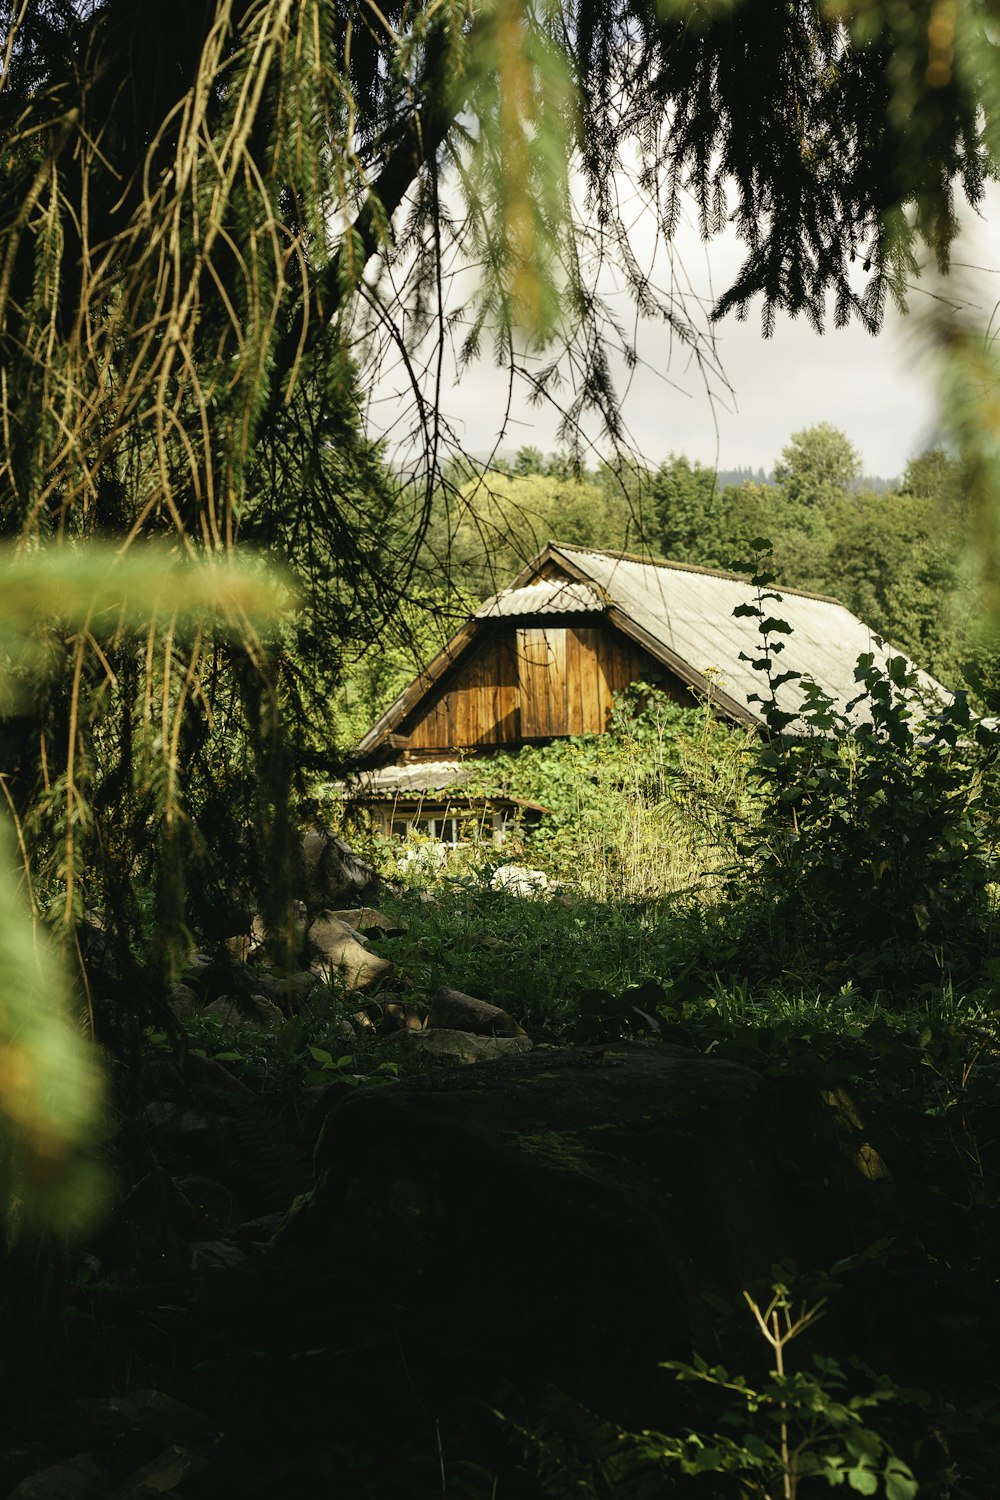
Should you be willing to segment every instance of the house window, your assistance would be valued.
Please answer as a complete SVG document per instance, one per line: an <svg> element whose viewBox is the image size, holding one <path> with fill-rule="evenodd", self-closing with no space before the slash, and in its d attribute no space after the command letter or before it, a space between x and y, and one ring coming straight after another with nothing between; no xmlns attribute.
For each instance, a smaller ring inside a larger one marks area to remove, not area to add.
<svg viewBox="0 0 1000 1500"><path fill-rule="evenodd" d="M394 818L391 825L392 836L403 839L413 835L455 847L460 843L460 825L457 816L419 816L406 819Z"/></svg>

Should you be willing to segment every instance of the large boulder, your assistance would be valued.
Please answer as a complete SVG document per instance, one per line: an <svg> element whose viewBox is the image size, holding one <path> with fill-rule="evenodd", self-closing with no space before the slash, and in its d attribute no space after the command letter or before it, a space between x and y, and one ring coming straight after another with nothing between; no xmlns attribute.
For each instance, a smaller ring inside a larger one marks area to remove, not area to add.
<svg viewBox="0 0 1000 1500"><path fill-rule="evenodd" d="M359 932L376 931L393 934L407 931L409 923L401 922L370 906L365 907L334 911L333 915Z"/></svg>
<svg viewBox="0 0 1000 1500"><path fill-rule="evenodd" d="M300 847L300 868L297 881L298 892L310 915L325 909L331 910L362 906L379 891L380 882L378 874L354 853L347 844L322 825L313 825L302 832Z"/></svg>
<svg viewBox="0 0 1000 1500"><path fill-rule="evenodd" d="M248 997L220 996L200 1013L217 1021L223 1025L237 1026L247 1030L272 1033L282 1028L286 1020L284 1012L264 994L252 994Z"/></svg>
<svg viewBox="0 0 1000 1500"><path fill-rule="evenodd" d="M359 933L329 911L321 911L313 919L307 931L307 952L315 964L329 974L338 976L345 989L354 991L368 989L390 977L394 967L389 961L370 951L366 942Z"/></svg>
<svg viewBox="0 0 1000 1500"><path fill-rule="evenodd" d="M495 1061L502 1057L519 1055L532 1050L532 1044L525 1034L513 1036L489 1036L456 1029L436 1028L432 1029L409 1029L399 1034L398 1043L410 1050L463 1064Z"/></svg>
<svg viewBox="0 0 1000 1500"><path fill-rule="evenodd" d="M102 1463L92 1453L81 1453L68 1460L48 1467L24 1479L9 1493L7 1500L101 1500L111 1492L111 1475Z"/></svg>
<svg viewBox="0 0 1000 1500"><path fill-rule="evenodd" d="M442 986L435 993L427 1018L427 1027L464 1031L484 1036L524 1036L525 1032L515 1019L501 1008L457 990Z"/></svg>
<svg viewBox="0 0 1000 1500"><path fill-rule="evenodd" d="M530 1055L431 1073L380 1091L358 1091L333 1101L316 1148L316 1187L293 1210L278 1240L279 1249L305 1275L333 1275L373 1299L388 1286L405 1320L411 1347L433 1348L439 1332L476 1307L474 1342L450 1354L450 1366L480 1359L492 1371L556 1384L595 1402L610 1397L602 1381L646 1380L657 1361L711 1346L714 1332L706 1290L734 1297L786 1256L807 1267L822 1268L851 1250L871 1185L840 1143L833 1114L818 1097L803 1098L741 1066L669 1045L622 1044L591 1050L538 1049Z"/></svg>

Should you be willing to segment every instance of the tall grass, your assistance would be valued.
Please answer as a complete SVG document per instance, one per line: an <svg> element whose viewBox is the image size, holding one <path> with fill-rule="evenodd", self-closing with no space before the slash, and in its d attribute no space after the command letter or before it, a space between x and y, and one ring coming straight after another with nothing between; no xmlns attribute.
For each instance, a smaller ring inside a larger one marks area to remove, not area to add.
<svg viewBox="0 0 1000 1500"><path fill-rule="evenodd" d="M644 713L646 732L636 736L627 717L611 731L618 737L617 754L608 757L596 780L594 806L581 810L581 822L589 837L578 840L570 870L570 880L600 902L644 902L690 894L711 900L736 859L739 833L755 815L748 777L748 752L757 737L753 733L718 723L708 706L695 722L687 722L680 733L655 701ZM571 840L577 830L566 829Z"/></svg>

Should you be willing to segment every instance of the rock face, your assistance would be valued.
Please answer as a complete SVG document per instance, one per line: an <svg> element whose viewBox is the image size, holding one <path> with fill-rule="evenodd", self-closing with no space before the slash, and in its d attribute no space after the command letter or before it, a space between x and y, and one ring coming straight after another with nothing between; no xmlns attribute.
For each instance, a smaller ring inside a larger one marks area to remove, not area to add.
<svg viewBox="0 0 1000 1500"><path fill-rule="evenodd" d="M844 1156L822 1100L794 1100L775 1083L733 1063L665 1045L620 1044L588 1052L540 1049L529 1055L425 1076L382 1091L362 1091L334 1102L316 1149L317 1186L291 1213L277 1243L294 1265L343 1277L364 1296L390 1285L420 1344L435 1345L441 1327L453 1327L457 1308L484 1308L475 1329L477 1356L598 1400L609 1393L580 1390L579 1371L649 1372L658 1358L685 1357L714 1336L704 1291L716 1289L735 1297L785 1256L806 1267L825 1267L850 1248L859 1203L869 1186Z"/></svg>

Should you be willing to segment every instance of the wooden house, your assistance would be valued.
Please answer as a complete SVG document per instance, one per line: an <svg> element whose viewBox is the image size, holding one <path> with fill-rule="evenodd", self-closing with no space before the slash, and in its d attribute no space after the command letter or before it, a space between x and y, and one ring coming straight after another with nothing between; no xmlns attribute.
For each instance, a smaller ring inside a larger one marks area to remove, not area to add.
<svg viewBox="0 0 1000 1500"><path fill-rule="evenodd" d="M682 703L708 700L717 716L737 724L763 728L762 712L752 695L764 692L764 678L751 664L762 655L757 618L733 612L756 601L751 583L735 574L550 543L505 589L483 604L360 741L355 755L363 772L357 798L380 810L387 831L442 818L455 800L440 793L462 781L462 760L496 750L607 730L614 693L636 682L653 683ZM767 601L767 608L791 627L779 665L812 679L842 708L857 696L855 666L859 655L870 651L878 662L895 653L834 598L780 588L781 602ZM778 688L778 706L794 715L802 705L802 689L795 679ZM940 684L921 672L921 684L931 695L947 696ZM497 807L494 827L506 813Z"/></svg>

